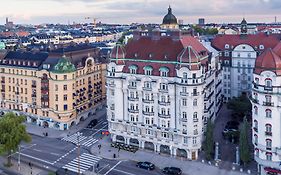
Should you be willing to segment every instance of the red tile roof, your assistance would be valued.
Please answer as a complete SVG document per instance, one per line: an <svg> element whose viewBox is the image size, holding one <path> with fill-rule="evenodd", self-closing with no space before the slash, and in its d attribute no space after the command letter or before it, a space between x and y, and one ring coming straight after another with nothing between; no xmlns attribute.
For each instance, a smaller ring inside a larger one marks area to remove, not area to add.
<svg viewBox="0 0 281 175"><path fill-rule="evenodd" d="M271 48L269 48L260 55L256 60L255 66L254 73L259 74L264 71L268 71L266 70L273 71L277 75L281 75L281 60L280 56L275 53ZM280 48L280 46L277 47Z"/></svg>
<svg viewBox="0 0 281 175"><path fill-rule="evenodd" d="M279 42L281 38L281 35L279 34L272 34L268 35L264 33L260 33L258 34L250 34L245 36L237 35L218 35L214 38L212 42L212 46L216 49L221 51L224 50L225 50L225 45L228 44L230 45L230 49L235 47L241 44L247 44L251 46L256 50L259 50L259 46L262 45L263 45L265 49L270 48L274 48Z"/></svg>
<svg viewBox="0 0 281 175"><path fill-rule="evenodd" d="M124 64L124 61L121 59L125 59L126 54L125 49L122 45L118 44L117 43L116 47L114 47L110 54L110 58L118 59L116 60L116 64Z"/></svg>

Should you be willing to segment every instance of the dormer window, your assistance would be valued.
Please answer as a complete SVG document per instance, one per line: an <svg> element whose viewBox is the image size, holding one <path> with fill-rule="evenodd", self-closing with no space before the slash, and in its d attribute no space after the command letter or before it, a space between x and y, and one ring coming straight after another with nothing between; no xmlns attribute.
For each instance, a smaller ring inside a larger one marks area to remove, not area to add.
<svg viewBox="0 0 281 175"><path fill-rule="evenodd" d="M225 51L225 55L224 53L225 57L229 57L229 52L227 51Z"/></svg>
<svg viewBox="0 0 281 175"><path fill-rule="evenodd" d="M26 64L26 62L24 60L23 63L24 67Z"/></svg>
<svg viewBox="0 0 281 175"><path fill-rule="evenodd" d="M229 44L225 44L225 49L229 49Z"/></svg>
<svg viewBox="0 0 281 175"><path fill-rule="evenodd" d="M149 57L149 58L153 58L151 57L153 56L150 52Z"/></svg>
<svg viewBox="0 0 281 175"><path fill-rule="evenodd" d="M188 79L188 75L185 71L183 74L183 79Z"/></svg>
<svg viewBox="0 0 281 175"><path fill-rule="evenodd" d="M264 48L264 45L260 45L259 48L261 50L265 49Z"/></svg>
<svg viewBox="0 0 281 175"><path fill-rule="evenodd" d="M145 75L152 75L153 68L150 66L146 66L145 65L144 70Z"/></svg>
<svg viewBox="0 0 281 175"><path fill-rule="evenodd" d="M137 72L137 66L136 65L133 65L129 66L130 75L131 74L136 74Z"/></svg>
<svg viewBox="0 0 281 175"><path fill-rule="evenodd" d="M270 79L266 79L265 82L265 86L268 87L272 87L272 80Z"/></svg>
<svg viewBox="0 0 281 175"><path fill-rule="evenodd" d="M168 57L165 53L164 58L164 59L168 59Z"/></svg>
<svg viewBox="0 0 281 175"><path fill-rule="evenodd" d="M162 67L158 70L160 71L160 76L164 77L168 77L169 69L166 67Z"/></svg>
<svg viewBox="0 0 281 175"><path fill-rule="evenodd" d="M37 66L37 63L35 62L33 62L33 66Z"/></svg>
<svg viewBox="0 0 281 175"><path fill-rule="evenodd" d="M137 52L136 54L135 52L134 57L137 58L138 56Z"/></svg>

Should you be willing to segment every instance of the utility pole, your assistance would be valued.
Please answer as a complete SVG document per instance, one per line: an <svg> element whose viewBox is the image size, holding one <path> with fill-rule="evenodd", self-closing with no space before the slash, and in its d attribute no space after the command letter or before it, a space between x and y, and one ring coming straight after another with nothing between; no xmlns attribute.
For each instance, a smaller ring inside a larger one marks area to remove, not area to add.
<svg viewBox="0 0 281 175"><path fill-rule="evenodd" d="M78 132L77 135L77 144L78 150L77 148L78 156L78 175L80 175L80 132Z"/></svg>

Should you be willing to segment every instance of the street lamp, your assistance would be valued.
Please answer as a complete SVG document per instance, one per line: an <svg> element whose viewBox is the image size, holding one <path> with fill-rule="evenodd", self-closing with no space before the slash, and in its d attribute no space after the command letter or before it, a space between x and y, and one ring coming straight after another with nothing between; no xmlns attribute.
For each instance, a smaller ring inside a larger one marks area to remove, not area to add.
<svg viewBox="0 0 281 175"><path fill-rule="evenodd" d="M20 153L21 149L21 146L19 144L19 148L17 149L19 149L18 160L18 170L19 172L21 168L20 167L20 157L21 151Z"/></svg>
<svg viewBox="0 0 281 175"><path fill-rule="evenodd" d="M77 146L78 150L77 148L78 158L78 175L80 175L80 136L83 134L79 132L77 132Z"/></svg>

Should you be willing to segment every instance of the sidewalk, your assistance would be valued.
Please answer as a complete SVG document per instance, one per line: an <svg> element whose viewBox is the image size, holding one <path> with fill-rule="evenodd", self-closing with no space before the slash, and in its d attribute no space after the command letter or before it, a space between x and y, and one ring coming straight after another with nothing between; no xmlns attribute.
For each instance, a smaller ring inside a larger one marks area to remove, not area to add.
<svg viewBox="0 0 281 175"><path fill-rule="evenodd" d="M68 136L66 135L71 135L81 130L87 126L91 120L96 119L98 119L106 113L106 108L102 108L101 110L97 110L95 115L87 118L86 120L81 122L77 125L72 127L68 130L63 130L65 131L58 130L51 128L44 128L41 126L40 128L39 126L28 123L25 123L27 131L30 134L39 136L44 137L43 134L43 132L48 133L48 137L51 138L62 138Z"/></svg>
<svg viewBox="0 0 281 175"><path fill-rule="evenodd" d="M112 148L110 145L110 137L108 136L106 137L105 137L101 140L99 142L102 146L100 152L100 154L97 145L93 146L91 149L91 153L97 156L99 156L108 159L113 159L113 154L116 154L118 160L122 160L145 161L149 161L155 164L158 168L163 168L167 166L173 166L181 168L184 173L184 174L189 175L199 175L197 174L204 175L244 175L248 173L242 173L238 171L228 170L222 169L213 165L210 165L206 163L203 163L199 161L191 161L173 157L171 157L167 155L160 155L156 153L144 150L140 150L135 153L128 152L121 149L118 156L118 151L116 148Z"/></svg>

